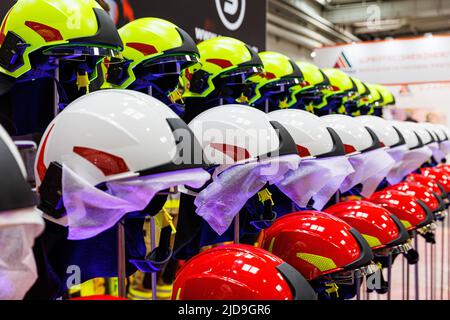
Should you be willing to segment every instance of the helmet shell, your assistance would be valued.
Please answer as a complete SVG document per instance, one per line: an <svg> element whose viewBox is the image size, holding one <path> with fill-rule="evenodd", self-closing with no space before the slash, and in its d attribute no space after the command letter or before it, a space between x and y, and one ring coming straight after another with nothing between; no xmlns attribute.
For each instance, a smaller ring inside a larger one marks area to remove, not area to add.
<svg viewBox="0 0 450 320"><path fill-rule="evenodd" d="M417 135L406 123L402 121L388 120L389 123L397 129L398 129L404 138L407 146L411 150L422 146L422 145Z"/></svg>
<svg viewBox="0 0 450 320"><path fill-rule="evenodd" d="M361 116L354 118L358 121L363 125L372 129L378 137L383 144L388 147L395 147L405 143L402 136L400 137L399 133L396 129L391 123L386 120L382 118L370 115L364 115L366 116Z"/></svg>
<svg viewBox="0 0 450 320"><path fill-rule="evenodd" d="M251 105L259 102L257 101L263 97L263 88L267 86L275 86L282 83L286 92L289 92L291 88L303 82L303 76L299 68L295 63L295 62L288 57L278 52L266 51L258 54L264 66L264 72L251 78L251 81L256 82L255 94L250 101ZM288 98L295 99L295 96L290 93Z"/></svg>
<svg viewBox="0 0 450 320"><path fill-rule="evenodd" d="M422 168L421 170L421 174L426 177L432 179L438 183L440 187L441 186L445 193L449 194L450 192L450 171L448 166L446 165L442 165L444 166L440 166L432 168Z"/></svg>
<svg viewBox="0 0 450 320"><path fill-rule="evenodd" d="M346 153L350 154L356 152L363 152L373 147L374 142L373 138L370 134L366 127L359 122L354 118L344 115L338 115L334 114L320 117L327 125L335 130L338 134L343 142L346 149Z"/></svg>
<svg viewBox="0 0 450 320"><path fill-rule="evenodd" d="M255 159L260 156L279 150L281 146L279 137L268 115L258 109L242 105L233 105L229 104L212 108L203 112L192 120L189 125L194 134L200 142L206 158L209 163L219 165L233 163L250 159ZM296 154L295 145L290 134L288 138L292 143L291 154Z"/></svg>
<svg viewBox="0 0 450 320"><path fill-rule="evenodd" d="M177 158L177 148L173 124L184 123L173 111L157 99L136 91L110 89L95 92L78 99L71 104L52 121L45 132L38 150L35 168L36 181L38 188L41 183L51 162L63 163L68 160L73 161L78 168L93 177L94 184L127 176L135 176L138 172L163 166L174 162Z"/></svg>
<svg viewBox="0 0 450 320"><path fill-rule="evenodd" d="M155 60L164 57L182 56L189 55L198 57L199 53L194 40L183 30L171 22L161 19L160 18L141 18L133 21L120 28L118 32L124 44L124 48L123 55L125 59L130 61L127 68L128 76L124 82L118 86L123 89L127 88L136 80L136 76L133 70L140 64Z"/></svg>
<svg viewBox="0 0 450 320"><path fill-rule="evenodd" d="M8 211L13 211L33 207L37 204L35 198L30 186L26 180L27 175L24 163L14 143L2 126L0 124L0 174L7 178L0 184L0 213Z"/></svg>
<svg viewBox="0 0 450 320"><path fill-rule="evenodd" d="M284 263L282 259L264 250L246 245L224 245L207 250L190 259L178 272L173 287L173 299L178 300L290 300L294 298L288 282L277 268Z"/></svg>
<svg viewBox="0 0 450 320"><path fill-rule="evenodd" d="M431 223L433 218L431 213L425 205L419 201L413 196L407 193L390 189L392 190L383 190L375 193L367 200L378 205L386 209L400 220L407 230L414 230L417 228L422 227Z"/></svg>
<svg viewBox="0 0 450 320"><path fill-rule="evenodd" d="M406 177L406 181L412 181L424 186L428 187L430 191L442 196L444 195L444 191L438 182L433 178L424 174L411 173ZM431 173L430 171L426 171L424 172Z"/></svg>
<svg viewBox="0 0 450 320"><path fill-rule="evenodd" d="M258 55L247 45L241 41L230 37L216 37L202 42L197 45L200 55L200 59L201 65L197 64L186 69L183 73L182 79L185 84L185 90L183 97L187 98L196 97L207 97L215 90L214 79L232 72L241 67L256 67L262 69L263 65ZM196 74L204 73L205 78L201 79L203 83L201 90L194 90L192 81L197 78Z"/></svg>
<svg viewBox="0 0 450 320"><path fill-rule="evenodd" d="M412 130L417 134L423 144L426 145L431 143L434 142L434 136L421 125L418 123L408 121L403 122Z"/></svg>
<svg viewBox="0 0 450 320"><path fill-rule="evenodd" d="M385 189L390 190L395 190L403 192L415 197L420 200L433 212L439 209L440 204L437 198L429 188L418 183L413 181L406 181L408 182L403 182L390 186Z"/></svg>
<svg viewBox="0 0 450 320"><path fill-rule="evenodd" d="M272 226L265 230L264 237L261 247L278 256L294 267L308 280L312 280L322 276L350 268L355 269L370 262L373 257L369 247L360 234L344 221L326 213L314 211L302 211L286 215L276 220ZM370 252L368 256L369 260L359 261L366 253L363 248L367 248ZM358 235L359 239L354 236Z"/></svg>
<svg viewBox="0 0 450 320"><path fill-rule="evenodd" d="M391 217L391 213L389 211L382 207L366 201L348 201L344 202L338 203L326 209L325 212L333 215L343 220L360 232L369 244L372 250L380 249L388 246L399 238L400 234L399 228Z"/></svg>
<svg viewBox="0 0 450 320"><path fill-rule="evenodd" d="M288 109L284 110L278 110L269 113L269 117L273 120L277 121L283 125L291 135L297 146L298 154L303 157L309 156L320 157L326 155L343 155L343 149L342 142L332 129L335 136L333 137L330 130L321 118L309 112L296 109Z"/></svg>
<svg viewBox="0 0 450 320"><path fill-rule="evenodd" d="M6 15L0 28L0 47L10 32L22 39L27 46L22 56L23 62L20 67L10 70L0 67L0 72L4 73L15 78L22 76L33 68L30 59L30 54L39 49L65 45L86 46L99 46L111 48L121 51L123 46L114 23L105 10L94 0L67 1L63 0L22 0L15 3ZM102 20L102 25L98 22Z"/></svg>

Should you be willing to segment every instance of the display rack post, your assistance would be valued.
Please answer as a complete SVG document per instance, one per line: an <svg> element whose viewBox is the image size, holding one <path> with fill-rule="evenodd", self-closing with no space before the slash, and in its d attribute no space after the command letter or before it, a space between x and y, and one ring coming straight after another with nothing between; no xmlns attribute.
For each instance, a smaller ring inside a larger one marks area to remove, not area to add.
<svg viewBox="0 0 450 320"><path fill-rule="evenodd" d="M440 286L440 299L443 300L444 298L444 264L445 244L445 218L442 222L441 220L442 225L441 226L442 231L441 248L441 259Z"/></svg>
<svg viewBox="0 0 450 320"><path fill-rule="evenodd" d="M235 244L239 244L240 242L240 215L239 213L235 216L234 221L234 242Z"/></svg>
<svg viewBox="0 0 450 320"><path fill-rule="evenodd" d="M415 300L419 300L419 262L418 260L414 267L415 277ZM414 231L414 250L415 248L416 252L419 252L419 247L418 236L417 231Z"/></svg>
<svg viewBox="0 0 450 320"><path fill-rule="evenodd" d="M126 260L125 231L124 222L123 220L118 223L117 227L118 243L118 296L126 299Z"/></svg>
<svg viewBox="0 0 450 320"><path fill-rule="evenodd" d="M391 296L392 280L392 253L390 253L388 257L388 264L387 271L388 285L387 300L391 300Z"/></svg>
<svg viewBox="0 0 450 320"><path fill-rule="evenodd" d="M424 267L425 271L425 299L428 300L429 298L429 279L428 281L429 275L428 266L429 260L428 247L428 243L425 241L424 245L425 251Z"/></svg>
<svg viewBox="0 0 450 320"><path fill-rule="evenodd" d="M151 215L150 220L150 245L151 253L156 247L156 224L155 217ZM152 271L151 276L152 296L152 300L157 300L157 273Z"/></svg>

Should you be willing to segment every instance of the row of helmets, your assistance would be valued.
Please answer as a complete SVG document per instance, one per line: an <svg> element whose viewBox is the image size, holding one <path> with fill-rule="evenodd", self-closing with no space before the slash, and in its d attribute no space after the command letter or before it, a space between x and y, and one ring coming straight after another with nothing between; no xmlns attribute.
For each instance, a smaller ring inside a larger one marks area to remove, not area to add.
<svg viewBox="0 0 450 320"><path fill-rule="evenodd" d="M117 30L107 13L95 0L77 1L54 0L42 1L19 0L3 19L0 37L0 95L5 94L16 84L43 78L52 78L57 84L60 109L82 95L103 88L129 89L147 92L170 106L179 114L190 120L206 106L237 102L251 105L266 111L288 108L304 109L320 115L334 113L355 115L368 114L382 115L382 108L395 103L395 98L388 89L380 85L366 84L335 68L320 69L309 63L292 60L280 53L274 52L257 53L247 45L236 39L221 37L202 42L198 47L190 36L183 30L170 22L156 18L142 18L134 21ZM19 124L15 123L11 126L21 132ZM57 68L59 76L54 76Z"/></svg>
<svg viewBox="0 0 450 320"><path fill-rule="evenodd" d="M208 40L196 46L188 34L171 23L153 18L136 20L117 31L96 1L19 0L7 14L1 28L0 64L2 91L17 83L49 75L54 69L69 70L67 77L81 91L75 95L80 97L62 110L48 126L40 143L35 166L36 185L39 197L38 208L48 220L67 227L69 240L91 239L113 227L129 213L145 211L160 193L174 187L192 196L196 212L216 234L216 240L233 227L232 222L251 197L265 194L271 202L269 190L280 190L300 212L269 210L278 214L252 221L262 249L246 245L219 246L190 258L178 274L173 291L176 299L309 299L330 296L330 282L345 288L349 280L375 271L373 264L392 252L412 255L408 242L414 230L433 242L433 221L443 218L449 175L447 165L439 164L449 152L449 129L437 125L391 122L372 116L352 118L343 114L380 113L374 108L394 102L393 96L362 84L337 70L321 70L311 65L296 63L283 55L269 52L258 54L241 41L222 37ZM34 238L43 230L42 220L34 208L36 202L25 183L23 165L7 133L1 133L4 149L1 169L7 175L17 173L2 188L0 239L3 247L23 254L12 256L2 250L0 274L1 298L22 298L38 275L31 250ZM330 204L335 194L352 192L355 188L365 200ZM340 297L352 297L355 288L350 286L347 291L341 290ZM80 23L70 24L74 11L82 15ZM67 85L57 86L60 97L67 96ZM436 166L418 169L432 158ZM53 19L42 18L43 5ZM20 275L16 272L18 266L27 266ZM107 81L93 81L105 74ZM364 96L360 88L369 89ZM13 236L21 241L9 241Z"/></svg>

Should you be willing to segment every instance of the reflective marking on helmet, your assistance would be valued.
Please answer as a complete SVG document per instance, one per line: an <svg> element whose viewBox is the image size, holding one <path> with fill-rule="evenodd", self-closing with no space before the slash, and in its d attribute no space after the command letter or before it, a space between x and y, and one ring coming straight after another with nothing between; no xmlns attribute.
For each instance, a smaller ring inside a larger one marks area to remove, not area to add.
<svg viewBox="0 0 450 320"><path fill-rule="evenodd" d="M271 80L269 79L274 79L276 78L275 74L271 73L272 72L264 71L266 72L262 73L262 76L266 79Z"/></svg>
<svg viewBox="0 0 450 320"><path fill-rule="evenodd" d="M176 299L174 300L180 300L181 290L181 288L178 288L176 296Z"/></svg>
<svg viewBox="0 0 450 320"><path fill-rule="evenodd" d="M118 174L130 171L127 165L123 159L117 156L101 151L93 149L83 147L75 146L72 151L85 159L90 162L103 172L104 175L107 176Z"/></svg>
<svg viewBox="0 0 450 320"><path fill-rule="evenodd" d="M344 144L345 152L347 154L353 153L357 151L354 146L346 144Z"/></svg>
<svg viewBox="0 0 450 320"><path fill-rule="evenodd" d="M4 34L4 30L6 26L7 21L11 12L11 10L9 10L5 17L3 21L3 23L1 27L0 34L0 45L2 45L5 37L7 36Z"/></svg>
<svg viewBox="0 0 450 320"><path fill-rule="evenodd" d="M276 238L274 236L271 240L268 250L268 251L272 253L274 244Z"/></svg>
<svg viewBox="0 0 450 320"><path fill-rule="evenodd" d="M368 235L366 234L362 234L362 235L368 243L371 248L377 247L382 245L382 244L379 239L373 236Z"/></svg>
<svg viewBox="0 0 450 320"><path fill-rule="evenodd" d="M132 42L128 42L130 43L126 43L126 46L136 50L143 54L145 56L158 53L158 51L153 45L142 43Z"/></svg>
<svg viewBox="0 0 450 320"><path fill-rule="evenodd" d="M405 220L400 220L404 226L404 227L408 229L413 226L411 224L409 221Z"/></svg>
<svg viewBox="0 0 450 320"><path fill-rule="evenodd" d="M43 141L42 146L40 152L38 156L37 165L37 170L40 180L43 181L47 169L45 166L44 159L44 155L47 143L49 136L52 131L54 127L54 123L50 128L48 132Z"/></svg>
<svg viewBox="0 0 450 320"><path fill-rule="evenodd" d="M25 25L37 33L47 42L61 41L63 38L59 30L56 29L41 23L31 21L27 21L26 20Z"/></svg>
<svg viewBox="0 0 450 320"><path fill-rule="evenodd" d="M225 154L231 158L235 161L246 160L244 159L249 159L251 156L248 150L244 148L237 146L219 143L210 143L210 146L215 149Z"/></svg>
<svg viewBox="0 0 450 320"><path fill-rule="evenodd" d="M206 59L206 62L212 63L222 68L223 69L233 66L232 62L228 61L230 60L220 59Z"/></svg>
<svg viewBox="0 0 450 320"><path fill-rule="evenodd" d="M304 157L311 156L311 155L308 149L307 148L297 144L296 146L297 148L297 152L300 157Z"/></svg>
<svg viewBox="0 0 450 320"><path fill-rule="evenodd" d="M313 265L321 271L326 271L331 270L337 268L337 267L333 260L329 258L317 255L305 253L296 253L297 257Z"/></svg>

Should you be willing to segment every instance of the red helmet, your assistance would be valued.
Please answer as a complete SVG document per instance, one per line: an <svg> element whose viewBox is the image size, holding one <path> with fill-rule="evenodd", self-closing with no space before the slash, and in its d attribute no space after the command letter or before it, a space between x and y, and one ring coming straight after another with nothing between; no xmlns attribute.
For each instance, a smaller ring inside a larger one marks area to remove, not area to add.
<svg viewBox="0 0 450 320"><path fill-rule="evenodd" d="M428 207L420 200L404 192L393 190L383 190L373 194L368 200L369 201L378 205L386 209L398 218L408 230L413 230L427 226L432 223L434 218L432 213Z"/></svg>
<svg viewBox="0 0 450 320"><path fill-rule="evenodd" d="M394 190L401 191L413 196L424 203L433 213L438 213L443 210L445 210L445 205L444 207L443 200L439 196L431 191L426 187L420 184L413 181L408 181L406 182L402 182L388 187L384 190Z"/></svg>
<svg viewBox="0 0 450 320"><path fill-rule="evenodd" d="M447 197L450 192L450 167L446 165L442 166L440 166L432 168L425 168L421 169L421 173L425 176L430 178L436 181L447 195Z"/></svg>
<svg viewBox="0 0 450 320"><path fill-rule="evenodd" d="M411 181L416 182L421 185L428 187L430 191L431 191L437 194L442 198L442 196L446 196L446 194L443 190L443 189L440 185L435 178L423 174L411 173L413 174L409 174L406 178L406 181Z"/></svg>
<svg viewBox="0 0 450 320"><path fill-rule="evenodd" d="M286 215L276 220L272 226L265 230L261 246L267 250L282 258L296 269L308 280L314 280L327 275L334 280L349 271L360 270L370 264L374 256L368 244L364 239L361 234L344 221L326 213L314 211L301 211Z"/></svg>
<svg viewBox="0 0 450 320"><path fill-rule="evenodd" d="M173 294L172 299L177 300L298 300L316 300L316 295L313 289L298 271L278 257L262 249L246 245L224 245L204 251L191 259L179 270L173 286Z"/></svg>
<svg viewBox="0 0 450 320"><path fill-rule="evenodd" d="M403 245L409 240L409 234L399 219L392 214L386 209L382 207L366 201L350 201L338 203L326 209L325 212L333 215L343 220L360 232L369 244L373 250L377 250L387 248L395 248L402 252L410 248Z"/></svg>

